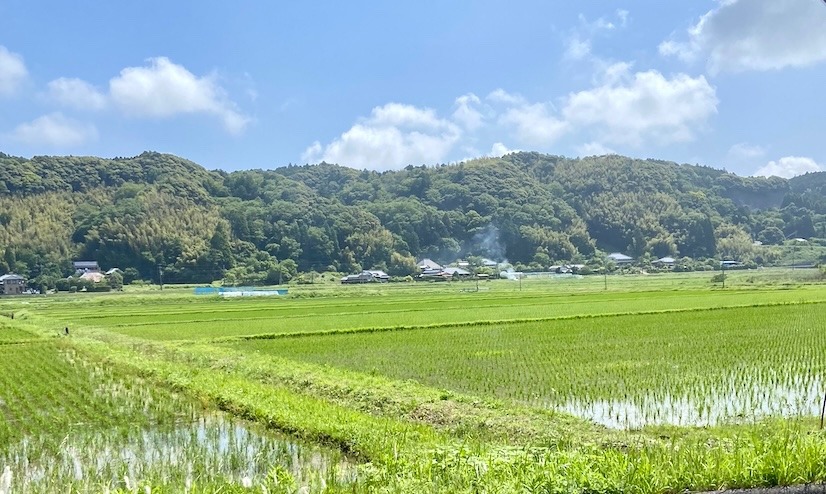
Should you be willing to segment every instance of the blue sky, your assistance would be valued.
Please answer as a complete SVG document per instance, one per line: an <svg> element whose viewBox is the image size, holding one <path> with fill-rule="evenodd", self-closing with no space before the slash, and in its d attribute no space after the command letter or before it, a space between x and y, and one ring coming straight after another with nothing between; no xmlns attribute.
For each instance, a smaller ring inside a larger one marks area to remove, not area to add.
<svg viewBox="0 0 826 494"><path fill-rule="evenodd" d="M175 153L213 169L273 168L291 163L335 162L352 167L384 170L528 150L572 156L614 153L714 166L742 174L774 174L786 177L826 167L824 119L826 112L826 5L822 0L595 1L421 1L389 6L376 2L272 2L162 1L121 2L0 0L0 151L21 156L52 154L131 156L147 150Z"/></svg>

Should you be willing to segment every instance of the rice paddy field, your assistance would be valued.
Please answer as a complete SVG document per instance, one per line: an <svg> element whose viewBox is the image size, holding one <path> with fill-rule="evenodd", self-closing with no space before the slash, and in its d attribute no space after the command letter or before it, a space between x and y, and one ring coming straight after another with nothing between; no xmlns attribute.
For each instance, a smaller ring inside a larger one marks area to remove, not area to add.
<svg viewBox="0 0 826 494"><path fill-rule="evenodd" d="M0 345L0 464L3 468L0 488L4 492L57 492L150 491L173 485L189 489L194 485L209 492L251 481L265 486L275 478L287 479L295 485L319 486L331 479L335 484L345 463L341 453L321 448L306 447L256 425L204 407L186 396L117 370L63 341L52 339L33 340L28 333L26 340L16 344Z"/></svg>
<svg viewBox="0 0 826 494"><path fill-rule="evenodd" d="M0 492L403 492L675 492L826 483L826 434L819 425L826 388L826 286L812 270L731 273L726 288L710 282L708 273L545 279L510 282L291 287L289 296L223 298L195 295L187 288L0 299Z"/></svg>
<svg viewBox="0 0 826 494"><path fill-rule="evenodd" d="M615 428L637 428L650 424L702 425L767 416L802 416L819 414L826 369L826 303L805 304L615 316L522 323L502 323L393 332L371 332L245 341L231 345L243 352L258 352L372 373L379 373L401 380L412 379L433 386L550 409L562 409Z"/></svg>

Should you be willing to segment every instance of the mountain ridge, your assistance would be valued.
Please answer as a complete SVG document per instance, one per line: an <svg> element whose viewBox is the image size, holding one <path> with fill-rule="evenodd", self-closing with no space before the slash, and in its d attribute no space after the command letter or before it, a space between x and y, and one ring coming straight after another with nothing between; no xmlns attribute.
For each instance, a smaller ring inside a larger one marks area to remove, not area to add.
<svg viewBox="0 0 826 494"><path fill-rule="evenodd" d="M0 153L0 249L4 253L0 268L51 278L67 275L71 258L91 258L108 265L133 268L143 278L156 277L160 265L167 280L201 282L230 277L230 282L270 282L295 276L299 271L320 270L354 271L378 266L398 275L410 271L418 257L454 258L470 255L494 256L538 268L560 261L597 262L602 252L623 251L635 256L730 257L763 264L773 263L770 251L757 249L753 243L780 244L788 237L826 237L826 174L819 172L789 179L740 176L710 167L612 155L575 158L528 152L433 166L409 166L397 171L375 172L326 163L237 171L209 170L183 157L148 151L130 158L57 156L15 157Z"/></svg>

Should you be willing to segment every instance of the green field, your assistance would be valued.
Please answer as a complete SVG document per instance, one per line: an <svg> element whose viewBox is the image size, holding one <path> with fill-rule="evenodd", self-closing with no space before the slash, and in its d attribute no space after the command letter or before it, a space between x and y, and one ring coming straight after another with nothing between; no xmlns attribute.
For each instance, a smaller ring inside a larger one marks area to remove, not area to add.
<svg viewBox="0 0 826 494"><path fill-rule="evenodd" d="M0 345L7 344L15 344L21 341L36 338L36 336L29 332L21 330L13 326L5 326L0 320Z"/></svg>
<svg viewBox="0 0 826 494"><path fill-rule="evenodd" d="M130 310L128 305L115 311L108 308L97 311L66 309L53 312L68 323L100 327L126 335L157 340L190 340L266 334L323 332L340 330L459 324L476 321L500 321L548 319L587 315L633 313L820 301L826 301L823 291L805 289L793 290L752 290L717 292L690 290L666 292L596 293L546 293L526 292L522 294L510 292L451 293L401 296L347 300L335 299L324 304L314 300L272 300L214 299L182 306L176 305Z"/></svg>
<svg viewBox="0 0 826 494"><path fill-rule="evenodd" d="M77 348L67 338L31 342L31 333L17 330L18 344L0 345L0 468L8 468L14 483L11 492L98 492L110 489L154 489L161 492L166 485L197 485L206 492L214 492L240 483L241 476L279 476L282 482L288 479L295 485L318 486L329 482L335 486L342 455L338 452L303 446L285 437L262 431L259 427L204 408L189 397L111 366ZM7 327L0 327L0 335L10 339L14 333Z"/></svg>
<svg viewBox="0 0 826 494"><path fill-rule="evenodd" d="M705 424L734 418L770 415L813 415L818 413L826 364L826 332L826 303L804 304L567 319L522 323L506 323L392 332L370 332L246 341L234 344L234 348L390 376L395 379L412 379L433 386L481 396L492 396L527 405L575 411L590 419L613 426L640 426L652 423Z"/></svg>
<svg viewBox="0 0 826 494"><path fill-rule="evenodd" d="M296 286L288 297L225 299L193 296L185 289L0 299L0 323L0 470L8 465L19 492L49 492L48 484L78 491L126 488L124 477L155 492L181 492L184 484L196 492L245 492L248 480L258 492L397 492L662 492L826 482L826 434L818 428L821 401L826 388L826 286L815 282L810 272L767 271L732 274L725 289L699 274L546 280L498 281L482 284L459 283L368 286ZM64 326L72 328L70 337L59 336Z"/></svg>

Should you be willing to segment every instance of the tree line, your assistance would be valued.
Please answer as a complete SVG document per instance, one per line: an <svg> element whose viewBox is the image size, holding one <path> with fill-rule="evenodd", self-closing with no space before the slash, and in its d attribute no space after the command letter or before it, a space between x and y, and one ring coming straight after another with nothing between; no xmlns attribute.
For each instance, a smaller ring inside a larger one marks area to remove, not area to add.
<svg viewBox="0 0 826 494"><path fill-rule="evenodd" d="M97 260L102 266L129 269L129 278L174 282L280 283L310 271L356 272L368 268L380 268L397 277L412 273L418 258L427 257L445 261L472 255L519 263L539 270L554 263L598 261L607 252L620 251L632 256L710 258L724 257L763 264L773 262L755 243L780 244L790 237L826 237L826 173L814 173L791 179L742 177L713 168L655 160L641 160L614 155L576 159L528 152L435 166L410 166L398 171L379 172L353 169L327 163L262 170L209 171L190 161L172 155L148 152L132 158L58 157L39 156L27 159L0 154L0 272L15 271L48 288L71 273L72 259Z"/></svg>

